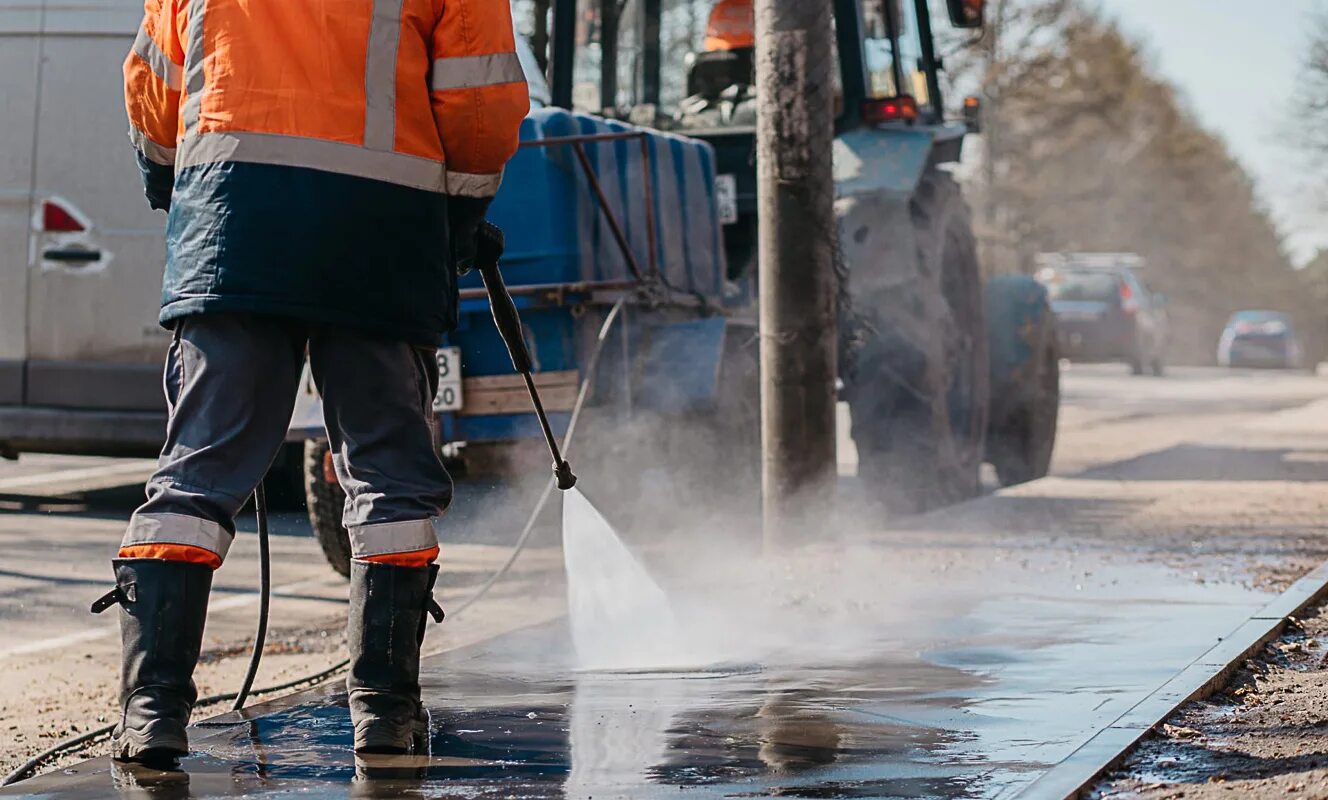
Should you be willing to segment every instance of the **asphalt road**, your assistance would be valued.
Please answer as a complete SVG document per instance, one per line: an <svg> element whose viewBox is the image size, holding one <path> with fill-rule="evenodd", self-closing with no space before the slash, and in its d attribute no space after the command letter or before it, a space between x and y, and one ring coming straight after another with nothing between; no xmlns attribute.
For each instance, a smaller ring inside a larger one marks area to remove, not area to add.
<svg viewBox="0 0 1328 800"><path fill-rule="evenodd" d="M1061 431L1051 478L925 519L969 539L1026 530L1089 538L1123 531L1175 546L1135 548L1138 560L1174 571L1190 570L1200 580L1229 583L1236 591L1277 589L1325 557L1319 482L1328 477L1326 452L1299 427L1323 416L1313 404L1328 397L1328 380L1303 374L1176 368L1165 378L1135 377L1117 366L1074 366L1065 372ZM0 731L8 730L0 761L10 765L55 739L110 717L117 644L113 619L88 616L85 605L110 585L108 563L136 494L87 484L141 478L147 463L29 456L16 463L0 462L0 495L57 494L69 487L97 489L90 504L51 502L8 503L0 521L0 656L9 679L0 688ZM340 657L344 583L325 566L298 513L280 516L274 546L274 629L260 684L314 671ZM476 611L429 634L433 651L460 647L558 614L559 557L541 546ZM256 565L253 535L242 532L217 580L199 688L204 694L237 684L256 607ZM455 536L474 542L445 549L444 604L466 596L505 555L502 532L520 513L492 521L465 514L446 522L454 529L486 527L485 536ZM1195 526L1239 528L1214 554L1195 538ZM464 485L457 501L499 493L508 509L526 508L527 495L477 486L469 494ZM1269 499L1231 487L1261 481L1280 488ZM841 473L854 471L852 447L841 444ZM659 553L661 564L687 554Z"/></svg>

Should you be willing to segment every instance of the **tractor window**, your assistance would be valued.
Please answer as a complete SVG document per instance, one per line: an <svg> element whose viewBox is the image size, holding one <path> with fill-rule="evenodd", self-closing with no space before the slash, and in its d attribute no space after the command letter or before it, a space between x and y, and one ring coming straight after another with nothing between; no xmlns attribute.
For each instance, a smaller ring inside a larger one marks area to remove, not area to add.
<svg viewBox="0 0 1328 800"><path fill-rule="evenodd" d="M579 0L573 85L573 107L579 110L626 118L632 110L646 103L648 92L643 80L645 51L642 44L648 0ZM712 0L660 0L660 69L657 105L661 114L667 114L687 96L689 68L692 54L704 48ZM612 32L616 26L615 46L605 48L605 30ZM604 67L606 56L616 64L611 70Z"/></svg>
<svg viewBox="0 0 1328 800"><path fill-rule="evenodd" d="M920 68L921 50L914 0L868 0L863 6L864 50L868 75L868 95L872 98L894 97L903 94L912 95L921 106L928 102L926 75Z"/></svg>
<svg viewBox="0 0 1328 800"><path fill-rule="evenodd" d="M572 103L574 109L654 126L686 128L748 127L755 126L754 46L750 34L751 0L576 0L578 13L575 33ZM513 0L518 32L528 37L542 68L548 42L551 0ZM658 84L650 87L646 74L645 30L651 9L658 9L660 50ZM836 114L841 112L840 74L835 72Z"/></svg>

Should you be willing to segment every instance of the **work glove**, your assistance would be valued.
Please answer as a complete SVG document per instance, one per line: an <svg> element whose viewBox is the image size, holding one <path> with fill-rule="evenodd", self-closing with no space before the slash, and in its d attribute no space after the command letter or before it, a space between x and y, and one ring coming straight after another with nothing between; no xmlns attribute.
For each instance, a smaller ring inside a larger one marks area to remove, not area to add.
<svg viewBox="0 0 1328 800"><path fill-rule="evenodd" d="M173 192L174 180L174 167L160 164L149 160L143 153L136 151L136 156L144 187L146 197L151 208L169 212Z"/></svg>
<svg viewBox="0 0 1328 800"><path fill-rule="evenodd" d="M477 251L477 231L493 198L477 198L448 195L447 200L447 207L449 234L452 264L458 275L462 275L474 268Z"/></svg>

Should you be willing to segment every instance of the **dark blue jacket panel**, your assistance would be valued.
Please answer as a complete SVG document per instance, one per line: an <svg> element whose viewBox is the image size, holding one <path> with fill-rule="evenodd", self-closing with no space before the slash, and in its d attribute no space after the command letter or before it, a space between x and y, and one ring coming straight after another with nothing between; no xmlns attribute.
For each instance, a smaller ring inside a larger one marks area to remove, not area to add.
<svg viewBox="0 0 1328 800"><path fill-rule="evenodd" d="M457 320L457 293L448 255L446 197L440 194L362 178L288 166L230 162L186 168L177 173L167 228L167 257L160 319L164 326L186 315L207 312L239 312L276 315L351 327L427 345L436 345Z"/></svg>

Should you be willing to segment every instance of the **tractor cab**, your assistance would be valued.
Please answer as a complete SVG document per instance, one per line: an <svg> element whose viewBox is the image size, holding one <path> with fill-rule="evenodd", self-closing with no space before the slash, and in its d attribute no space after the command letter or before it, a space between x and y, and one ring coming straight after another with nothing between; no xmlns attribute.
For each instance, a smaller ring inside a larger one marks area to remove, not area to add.
<svg viewBox="0 0 1328 800"><path fill-rule="evenodd" d="M518 6L518 25L529 37L549 74L553 105L702 139L715 149L729 279L739 284L753 272L755 249L756 182L755 149L756 100L754 0L535 0ZM925 134L929 163L957 162L966 125L946 122L933 5L943 5L949 22L940 33L949 40L983 24L983 0L834 0L836 132L840 135L859 129Z"/></svg>

